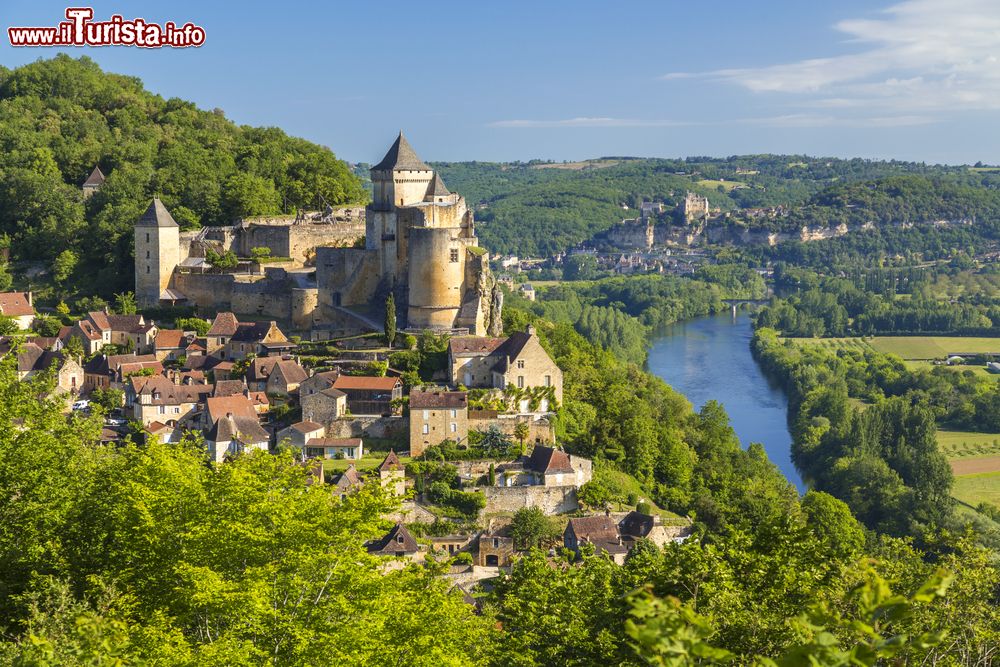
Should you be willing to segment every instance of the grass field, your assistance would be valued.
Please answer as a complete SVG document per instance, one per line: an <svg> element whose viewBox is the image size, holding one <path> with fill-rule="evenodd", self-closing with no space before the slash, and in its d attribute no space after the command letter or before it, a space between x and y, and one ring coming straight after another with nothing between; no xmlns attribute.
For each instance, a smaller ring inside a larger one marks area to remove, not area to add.
<svg viewBox="0 0 1000 667"><path fill-rule="evenodd" d="M359 471L366 471L377 467L384 459L388 452L366 452L363 458L359 460L335 459L324 459L324 471L329 473L340 472L347 469L352 462ZM399 455L398 457L401 463L405 466L411 459L407 456Z"/></svg>
<svg viewBox="0 0 1000 667"><path fill-rule="evenodd" d="M881 352L895 354L905 359L923 360L934 359L942 359L951 354L958 353L1000 353L1000 338L978 337L917 336L909 337L904 336L898 337L874 337L869 341L872 347Z"/></svg>
<svg viewBox="0 0 1000 667"><path fill-rule="evenodd" d="M1000 472L991 472L978 474L959 476L955 477L952 495L957 499L974 507L982 501L1000 507Z"/></svg>
<svg viewBox="0 0 1000 667"><path fill-rule="evenodd" d="M704 179L697 181L697 184L704 187L717 188L721 185L727 193L739 187L746 187L746 184L738 181L728 181Z"/></svg>

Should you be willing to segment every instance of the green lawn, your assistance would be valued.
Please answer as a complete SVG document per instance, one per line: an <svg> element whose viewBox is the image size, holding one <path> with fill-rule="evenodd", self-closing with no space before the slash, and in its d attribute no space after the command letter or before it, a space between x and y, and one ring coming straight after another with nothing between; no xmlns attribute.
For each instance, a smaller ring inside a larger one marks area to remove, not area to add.
<svg viewBox="0 0 1000 667"><path fill-rule="evenodd" d="M328 459L324 460L324 472L340 472L347 469L352 462L359 471L369 470L377 467L384 459L388 452L366 452L364 457L359 460L337 459ZM399 460L404 466L410 461L410 457L402 455L398 455Z"/></svg>
<svg viewBox="0 0 1000 667"><path fill-rule="evenodd" d="M980 503L985 502L1000 507L1000 472L991 472L955 477L952 495L957 499L974 507Z"/></svg>
<svg viewBox="0 0 1000 667"><path fill-rule="evenodd" d="M996 434L945 430L937 430L937 439L940 450L950 459L986 456L1000 455L1000 434Z"/></svg>
<svg viewBox="0 0 1000 667"><path fill-rule="evenodd" d="M965 365L961 364L947 365L937 365L928 361L916 360L907 360L903 363L911 370L923 369L944 368L950 371L957 372L971 371L978 376L995 379L1000 378L1000 375L995 374L988 371L985 366L979 365Z"/></svg>

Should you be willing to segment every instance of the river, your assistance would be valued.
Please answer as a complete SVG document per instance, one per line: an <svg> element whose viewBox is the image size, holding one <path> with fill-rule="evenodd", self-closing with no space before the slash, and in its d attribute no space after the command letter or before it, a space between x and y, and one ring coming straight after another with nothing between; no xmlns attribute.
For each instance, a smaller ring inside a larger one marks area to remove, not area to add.
<svg viewBox="0 0 1000 667"><path fill-rule="evenodd" d="M791 460L790 448L791 438L787 426L787 401L782 389L766 377L753 358L749 347L752 331L749 315L740 311L734 319L730 313L694 319L663 328L653 340L648 359L649 370L686 396L697 409L708 401L714 399L723 405L734 429L744 447L755 441L763 444L770 459L802 493L805 487Z"/></svg>

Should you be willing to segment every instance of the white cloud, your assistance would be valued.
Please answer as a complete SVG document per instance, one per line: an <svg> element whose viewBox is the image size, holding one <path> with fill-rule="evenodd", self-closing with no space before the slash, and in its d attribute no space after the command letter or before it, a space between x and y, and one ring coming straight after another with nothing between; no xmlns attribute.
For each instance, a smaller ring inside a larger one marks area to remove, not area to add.
<svg viewBox="0 0 1000 667"><path fill-rule="evenodd" d="M847 37L847 44L858 47L845 55L812 58L764 67L720 69L701 76L738 85L756 93L783 93L794 96L805 106L847 110L854 108L880 109L889 114L927 113L957 110L1000 110L1000 4L997 0L907 0L877 13L874 17L844 20L834 26Z"/></svg>

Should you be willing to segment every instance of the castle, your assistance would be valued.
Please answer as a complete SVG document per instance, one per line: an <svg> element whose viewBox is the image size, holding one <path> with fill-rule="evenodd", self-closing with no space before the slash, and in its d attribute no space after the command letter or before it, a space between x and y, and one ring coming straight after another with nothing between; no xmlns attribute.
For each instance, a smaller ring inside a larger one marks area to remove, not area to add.
<svg viewBox="0 0 1000 667"><path fill-rule="evenodd" d="M371 169L373 201L366 209L329 207L322 213L242 220L228 227L207 227L194 232L182 232L164 205L156 198L135 225L135 281L137 301L142 308L189 304L204 312L230 310L238 314L286 321L296 330L336 329L351 318L368 326L381 321L381 305L391 292L400 310L400 327L416 330L465 331L479 336L499 332L502 294L489 268L488 255L478 246L472 213L462 196L450 192L433 169L422 162L401 132L383 159ZM228 252L244 258L257 253L258 260L241 260L235 269L221 270L211 264L208 257ZM258 249L266 249L272 260L263 259Z"/></svg>

